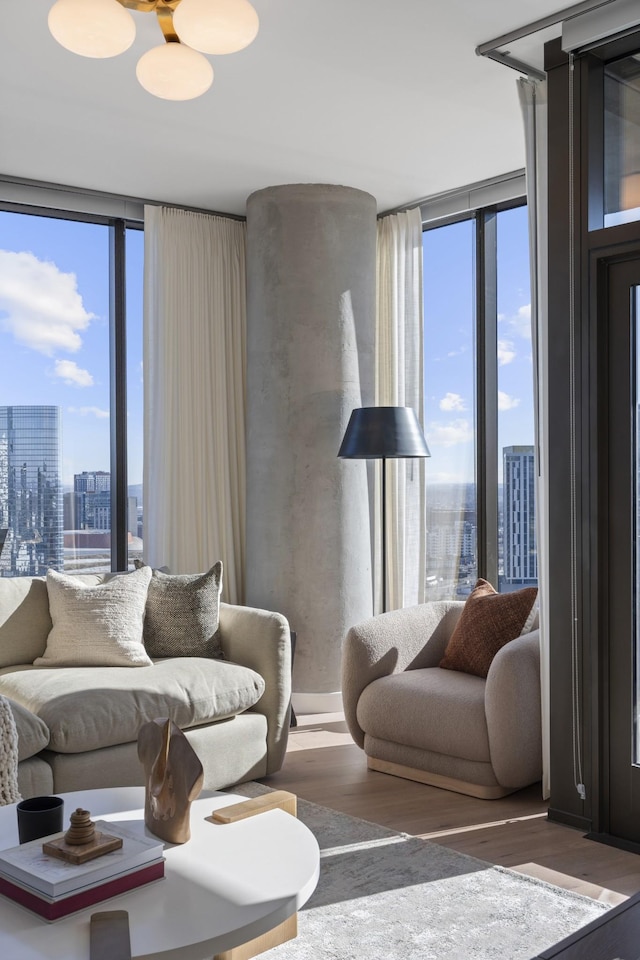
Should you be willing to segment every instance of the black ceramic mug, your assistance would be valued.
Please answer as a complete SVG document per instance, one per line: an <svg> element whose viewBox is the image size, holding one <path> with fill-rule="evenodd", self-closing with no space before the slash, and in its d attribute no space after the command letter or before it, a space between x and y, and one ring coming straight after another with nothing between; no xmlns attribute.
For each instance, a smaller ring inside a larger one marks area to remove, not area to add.
<svg viewBox="0 0 640 960"><path fill-rule="evenodd" d="M63 830L63 811L64 803L62 797L50 796L43 796L20 801L16 806L19 838L20 844L43 837L58 833Z"/></svg>

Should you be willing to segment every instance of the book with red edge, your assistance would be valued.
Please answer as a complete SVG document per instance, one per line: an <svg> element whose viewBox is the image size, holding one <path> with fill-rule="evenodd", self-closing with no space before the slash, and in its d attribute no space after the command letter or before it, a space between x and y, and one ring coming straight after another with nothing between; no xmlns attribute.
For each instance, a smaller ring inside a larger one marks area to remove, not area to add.
<svg viewBox="0 0 640 960"><path fill-rule="evenodd" d="M49 838L41 838L0 851L0 878L26 885L45 897L57 898L80 890L97 882L113 878L161 858L164 851L164 842L157 837L147 835L142 821L130 822L97 820L95 826L100 832L121 838L123 842L122 848L81 864L73 864L48 855L43 852L44 839L57 839L65 834L56 834Z"/></svg>
<svg viewBox="0 0 640 960"><path fill-rule="evenodd" d="M49 897L32 888L0 876L0 893L10 899L49 921L54 921L108 899L112 898L146 884L164 877L164 857L151 863L81 889L65 896L56 898Z"/></svg>

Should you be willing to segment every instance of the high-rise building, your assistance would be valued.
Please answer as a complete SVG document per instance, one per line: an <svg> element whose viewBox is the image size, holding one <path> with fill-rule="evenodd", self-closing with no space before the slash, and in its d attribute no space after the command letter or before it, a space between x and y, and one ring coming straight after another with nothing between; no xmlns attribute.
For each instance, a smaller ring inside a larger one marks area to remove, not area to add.
<svg viewBox="0 0 640 960"><path fill-rule="evenodd" d="M62 571L64 562L62 525L63 507L60 471L61 459L61 415L58 406L0 406L0 575L7 576L44 574L49 567Z"/></svg>
<svg viewBox="0 0 640 960"><path fill-rule="evenodd" d="M504 583L509 584L533 584L537 582L537 556L535 510L535 467L533 446L511 446L503 448L503 513Z"/></svg>
<svg viewBox="0 0 640 960"><path fill-rule="evenodd" d="M74 475L74 491L65 495L65 530L82 530L111 531L111 504L110 471L84 471ZM127 512L128 532L137 537L138 522L137 497L127 497Z"/></svg>
<svg viewBox="0 0 640 960"><path fill-rule="evenodd" d="M96 493L110 490L110 471L83 471L82 473L74 475L74 492Z"/></svg>
<svg viewBox="0 0 640 960"><path fill-rule="evenodd" d="M111 494L109 489L97 492L92 496L93 514L93 529L106 531L111 529Z"/></svg>
<svg viewBox="0 0 640 960"><path fill-rule="evenodd" d="M65 529L86 530L100 529L109 530L111 525L110 506L110 471L84 471L74 475L74 487L73 496L68 498L69 509L66 516L71 522L70 526L65 525Z"/></svg>

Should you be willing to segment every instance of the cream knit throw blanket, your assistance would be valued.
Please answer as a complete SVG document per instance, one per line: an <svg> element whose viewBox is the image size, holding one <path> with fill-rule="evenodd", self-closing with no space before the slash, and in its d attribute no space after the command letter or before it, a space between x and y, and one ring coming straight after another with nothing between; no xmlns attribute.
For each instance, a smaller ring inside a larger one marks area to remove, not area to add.
<svg viewBox="0 0 640 960"><path fill-rule="evenodd" d="M18 789L17 778L18 754L18 736L14 717L8 702L5 698L0 696L0 805L5 805L16 802L21 799Z"/></svg>

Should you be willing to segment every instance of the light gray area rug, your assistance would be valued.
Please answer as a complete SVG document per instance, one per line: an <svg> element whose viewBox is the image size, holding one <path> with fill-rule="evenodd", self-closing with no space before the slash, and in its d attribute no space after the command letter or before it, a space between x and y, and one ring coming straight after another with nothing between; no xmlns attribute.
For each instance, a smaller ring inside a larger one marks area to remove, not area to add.
<svg viewBox="0 0 640 960"><path fill-rule="evenodd" d="M263 954L268 960L444 960L528 960L600 915L608 907L595 901L504 868L497 867L437 845L299 799L298 816L317 837L321 851L320 879L316 890L299 915L299 938ZM244 784L229 791L252 797L268 791L262 784Z"/></svg>

